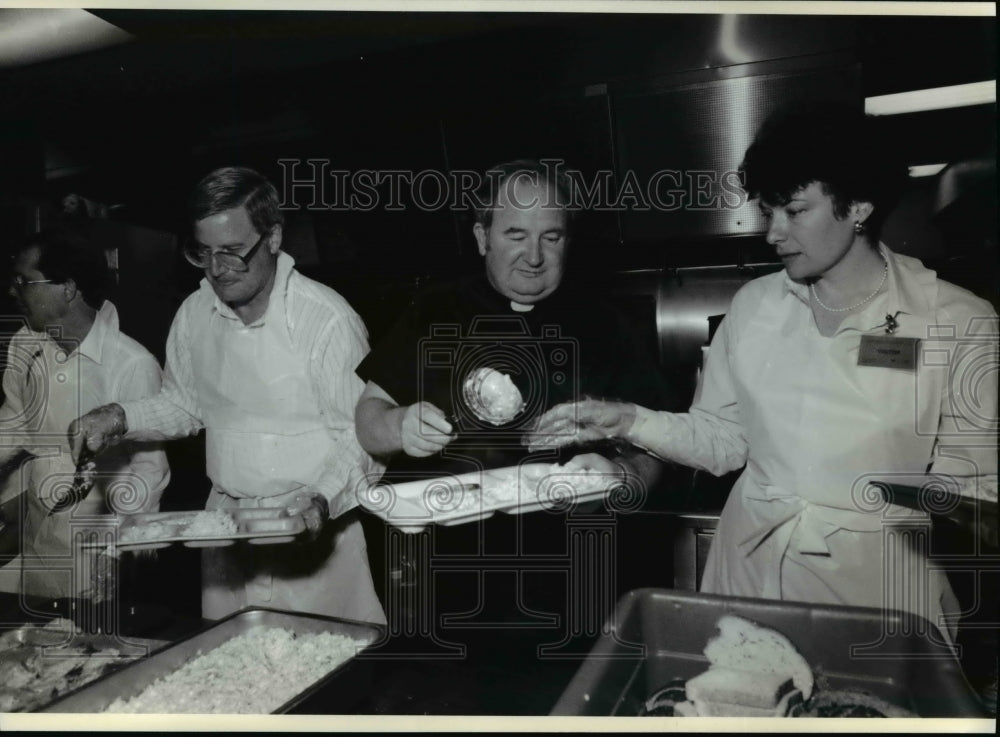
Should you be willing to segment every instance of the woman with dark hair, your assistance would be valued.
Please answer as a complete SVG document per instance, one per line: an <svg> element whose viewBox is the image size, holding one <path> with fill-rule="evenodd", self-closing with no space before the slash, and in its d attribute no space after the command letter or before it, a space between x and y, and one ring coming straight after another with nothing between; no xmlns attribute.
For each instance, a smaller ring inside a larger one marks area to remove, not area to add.
<svg viewBox="0 0 1000 737"><path fill-rule="evenodd" d="M537 446L575 431L575 443L602 437L621 437L661 458L721 474L746 466L726 502L706 565L701 590L722 594L894 609L918 614L953 639L957 605L944 572L927 566L927 517L919 512L883 502L876 480L916 486L929 480L965 495L996 498L996 314L989 303L937 277L916 259L896 254L878 241L878 230L892 206L905 169L892 165L872 128L875 121L854 110L819 105L781 113L768 120L747 152L742 167L749 196L756 198L768 223L767 238L786 268L750 282L737 293L712 342L704 375L689 413L656 412L634 405L596 400L557 407L542 417L530 443Z"/></svg>

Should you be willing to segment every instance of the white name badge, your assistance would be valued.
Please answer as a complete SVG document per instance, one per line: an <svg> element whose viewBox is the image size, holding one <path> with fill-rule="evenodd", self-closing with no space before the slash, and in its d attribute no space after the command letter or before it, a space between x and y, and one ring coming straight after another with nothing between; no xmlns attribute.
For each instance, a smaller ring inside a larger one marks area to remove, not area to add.
<svg viewBox="0 0 1000 737"><path fill-rule="evenodd" d="M918 338L897 337L889 335L862 335L858 357L858 365L898 369L911 371L916 369Z"/></svg>

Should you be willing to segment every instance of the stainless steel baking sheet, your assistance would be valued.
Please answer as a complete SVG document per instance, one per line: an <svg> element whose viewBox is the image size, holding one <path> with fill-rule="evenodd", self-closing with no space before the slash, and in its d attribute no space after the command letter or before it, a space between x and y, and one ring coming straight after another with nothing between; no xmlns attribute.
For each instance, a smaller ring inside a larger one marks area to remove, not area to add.
<svg viewBox="0 0 1000 737"><path fill-rule="evenodd" d="M892 610L737 597L666 589L638 589L624 594L590 653L550 713L559 716L638 716L650 695L705 671L710 664L703 651L707 642L716 635L718 621L726 613L742 617L784 634L809 664L816 680L816 693L846 690L867 693L923 717L985 717L983 710L962 671L961 664L932 624Z"/></svg>
<svg viewBox="0 0 1000 737"><path fill-rule="evenodd" d="M0 711L32 711L98 678L103 674L124 667L130 662L144 657L165 645L165 641L160 640L102 634L87 634L82 632L67 619L48 624L27 624L11 629L0 630Z"/></svg>
<svg viewBox="0 0 1000 737"><path fill-rule="evenodd" d="M117 698L127 699L134 696L158 679L176 670L201 653L206 653L230 639L260 625L284 628L299 634L333 633L375 643L382 637L382 629L373 624L260 608L251 608L240 611L200 632L161 650L148 658L100 679L51 704L41 711L65 713L102 713ZM280 706L274 713L287 712L314 692L345 676L350 677L351 659L340 665L325 676L312 684L302 684L302 690L297 696ZM336 707L336 689L332 689L330 708Z"/></svg>

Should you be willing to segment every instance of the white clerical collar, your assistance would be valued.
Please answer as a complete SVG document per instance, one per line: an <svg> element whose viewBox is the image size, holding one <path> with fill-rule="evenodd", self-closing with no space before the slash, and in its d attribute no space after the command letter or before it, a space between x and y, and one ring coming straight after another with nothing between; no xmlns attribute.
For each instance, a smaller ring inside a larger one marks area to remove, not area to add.
<svg viewBox="0 0 1000 737"><path fill-rule="evenodd" d="M518 303L512 300L510 304L511 309L516 312L529 312L534 309L534 304L524 304Z"/></svg>

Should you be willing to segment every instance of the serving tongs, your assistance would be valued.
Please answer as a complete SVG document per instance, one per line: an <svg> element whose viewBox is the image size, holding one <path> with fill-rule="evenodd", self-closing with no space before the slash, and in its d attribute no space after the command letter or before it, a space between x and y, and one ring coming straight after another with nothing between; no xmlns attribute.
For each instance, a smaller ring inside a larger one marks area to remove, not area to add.
<svg viewBox="0 0 1000 737"><path fill-rule="evenodd" d="M96 480L96 453L92 451L84 444L81 448L71 486L65 493L54 493L54 503L47 516L64 511L73 507L84 500L92 490ZM63 492L66 487L58 487L57 492Z"/></svg>

